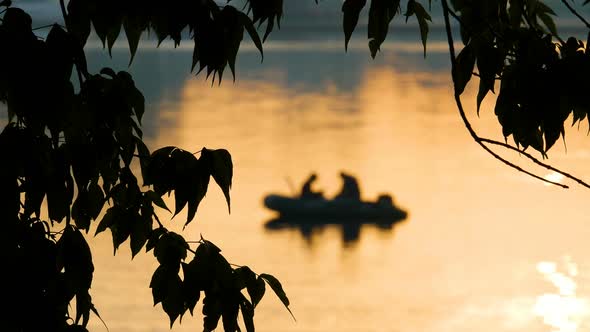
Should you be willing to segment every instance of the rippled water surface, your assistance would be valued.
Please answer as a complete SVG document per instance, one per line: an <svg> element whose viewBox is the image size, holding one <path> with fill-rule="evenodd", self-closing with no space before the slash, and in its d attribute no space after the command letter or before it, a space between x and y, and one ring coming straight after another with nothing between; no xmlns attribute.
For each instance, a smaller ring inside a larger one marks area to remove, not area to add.
<svg viewBox="0 0 590 332"><path fill-rule="evenodd" d="M190 74L191 49L141 48L130 70L147 98L146 137L151 149L173 144L191 152L206 148L226 148L232 153L234 165L231 215L220 190L212 185L194 221L182 233L190 241L204 237L219 245L231 263L249 265L254 271L272 273L281 280L290 299L296 323L271 293L263 299L254 317L258 331L392 331L416 332L583 331L590 328L590 231L586 209L590 192L575 185L569 190L550 187L506 167L481 150L469 137L453 104L445 43L432 40L432 52L424 60L420 44L392 42L372 61L363 42L344 53L340 34L326 41L270 41L263 62L253 48L245 46L239 57L236 83L227 72L220 86ZM267 229L264 224L275 216L263 207L262 198L269 193L291 194L313 170L320 176L316 186L330 196L339 191L338 171L345 170L358 176L364 199L373 199L383 192L392 194L396 202L410 213L408 219L390 228L364 226L352 234L334 226L308 230L296 228ZM158 304L154 309L148 286L157 261L149 254L132 259L126 246L113 258L110 235L107 231L94 238L96 271L91 294L111 332L169 331L169 320ZM552 149L549 161L589 180L590 144L586 124L567 132L567 154L562 143ZM484 101L481 117L476 117L474 88L465 92L465 103L475 127L490 137L502 139L492 110L493 95ZM568 182L546 170L535 168L520 156L499 151L509 159L553 180ZM126 48L116 48L109 64L120 70L127 68L128 56ZM192 331L201 329L201 314L174 325L173 331ZM106 63L105 50L88 49L91 66L98 68ZM166 224L182 232L182 214ZM91 319L92 331L107 331L98 319Z"/></svg>

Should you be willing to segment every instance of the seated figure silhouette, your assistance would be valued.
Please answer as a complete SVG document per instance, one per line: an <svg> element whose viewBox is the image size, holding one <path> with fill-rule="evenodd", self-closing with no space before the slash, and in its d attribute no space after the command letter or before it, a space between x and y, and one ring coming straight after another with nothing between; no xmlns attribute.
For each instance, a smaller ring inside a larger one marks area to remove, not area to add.
<svg viewBox="0 0 590 332"><path fill-rule="evenodd" d="M340 176L343 182L341 190L335 197L335 199L348 199L360 201L361 197L358 182L355 177L351 175L344 172L340 172Z"/></svg>
<svg viewBox="0 0 590 332"><path fill-rule="evenodd" d="M313 173L312 173L304 183L301 190L300 197L303 198L309 199L310 198L321 198L324 194L320 191L313 191L312 188L313 183L317 178L317 174Z"/></svg>

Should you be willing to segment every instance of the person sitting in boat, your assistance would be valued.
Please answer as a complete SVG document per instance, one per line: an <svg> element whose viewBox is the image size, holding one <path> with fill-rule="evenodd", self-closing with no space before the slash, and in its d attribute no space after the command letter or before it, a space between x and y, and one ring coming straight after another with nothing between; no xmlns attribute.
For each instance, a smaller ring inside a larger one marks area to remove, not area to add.
<svg viewBox="0 0 590 332"><path fill-rule="evenodd" d="M313 191L312 188L313 183L317 178L317 174L313 173L312 173L304 183L301 190L300 197L303 198L319 198L323 196L322 192Z"/></svg>
<svg viewBox="0 0 590 332"><path fill-rule="evenodd" d="M349 199L353 200L360 201L361 198L360 191L357 179L351 175L344 172L340 172L340 176L343 182L341 191L335 197L335 199Z"/></svg>
<svg viewBox="0 0 590 332"><path fill-rule="evenodd" d="M376 203L378 205L386 207L390 207L393 206L393 199L391 195L387 194L382 194L378 196Z"/></svg>

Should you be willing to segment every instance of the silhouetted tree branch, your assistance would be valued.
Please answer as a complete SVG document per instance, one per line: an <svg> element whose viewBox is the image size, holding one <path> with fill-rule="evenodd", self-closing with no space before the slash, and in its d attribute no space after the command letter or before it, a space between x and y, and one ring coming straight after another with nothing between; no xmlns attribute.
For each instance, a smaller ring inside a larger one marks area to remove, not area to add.
<svg viewBox="0 0 590 332"><path fill-rule="evenodd" d="M581 21L590 29L590 23L580 14L571 6L567 0L561 0L562 3L567 7L569 11L573 14Z"/></svg>
<svg viewBox="0 0 590 332"><path fill-rule="evenodd" d="M487 152L495 158L510 167L541 181L564 188L569 188L569 186L549 180L524 169L500 156L489 148L486 143L503 147L517 152L525 156L538 165L558 173L577 182L585 187L590 188L588 184L582 180L566 172L560 170L548 164L542 162L526 152L508 144L486 138L482 138L476 133L467 117L462 104L459 92L456 85L457 65L457 59L455 53L452 31L451 30L449 17L451 12L449 8L446 0L441 0L443 9L443 13L451 63L454 88L454 98L460 115L464 124L474 141L479 145Z"/></svg>

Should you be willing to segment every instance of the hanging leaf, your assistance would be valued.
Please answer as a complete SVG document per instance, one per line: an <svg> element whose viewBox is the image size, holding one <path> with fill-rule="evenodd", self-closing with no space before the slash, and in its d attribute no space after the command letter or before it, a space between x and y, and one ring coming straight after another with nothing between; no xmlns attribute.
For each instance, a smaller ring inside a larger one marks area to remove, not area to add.
<svg viewBox="0 0 590 332"><path fill-rule="evenodd" d="M239 11L232 6L225 6L221 12L222 20L224 27L224 56L226 57L235 83L235 64L239 47L242 41L243 37L244 25L242 24L243 16L241 16ZM219 83L221 83L221 78L222 74L220 71L219 76Z"/></svg>
<svg viewBox="0 0 590 332"><path fill-rule="evenodd" d="M426 57L426 46L427 38L429 30L428 21L432 21L431 16L420 3L414 0L409 0L407 6L407 11L405 15L406 17L406 23L409 16L415 15L418 21L420 30L421 38L424 50L424 57Z"/></svg>
<svg viewBox="0 0 590 332"><path fill-rule="evenodd" d="M263 279L259 277L257 278L256 274L247 266L242 266L235 270L235 272L243 282L246 288L251 300L253 306L256 307L257 305L263 297L265 292L265 283Z"/></svg>
<svg viewBox="0 0 590 332"><path fill-rule="evenodd" d="M277 279L273 276L272 275L263 273L259 275L259 277L266 281L277 296L281 301L286 308L294 319L296 319L295 318L289 307L290 302L286 294L283 289L281 284L278 279Z"/></svg>
<svg viewBox="0 0 590 332"><path fill-rule="evenodd" d="M233 291L225 292L222 296L222 319L224 330L226 332L234 332L239 329L238 324L238 317L242 294L238 291Z"/></svg>
<svg viewBox="0 0 590 332"><path fill-rule="evenodd" d="M372 0L370 5L369 12L368 31L369 47L372 57L375 58L376 54L380 49L381 44L384 42L388 32L390 23L398 11L400 0Z"/></svg>
<svg viewBox="0 0 590 332"><path fill-rule="evenodd" d="M343 18L343 29L345 37L345 51L347 51L348 45L353 32L357 25L360 13L366 4L366 0L345 0L342 6Z"/></svg>
<svg viewBox="0 0 590 332"><path fill-rule="evenodd" d="M209 150L203 147L201 154L201 159L206 160L210 167L210 171L215 181L222 190L228 205L228 209L231 213L230 202L230 191L232 183L233 171L233 162L230 154L226 149Z"/></svg>
<svg viewBox="0 0 590 332"><path fill-rule="evenodd" d="M147 29L149 24L145 17L140 15L128 15L123 18L123 27L128 41L130 53L129 67L131 65L135 56L138 47L142 32Z"/></svg>
<svg viewBox="0 0 590 332"><path fill-rule="evenodd" d="M168 231L163 227L159 227L157 228L152 230L149 235L148 240L146 244L146 252L148 252L154 248L158 242L161 236L167 233Z"/></svg>
<svg viewBox="0 0 590 332"><path fill-rule="evenodd" d="M202 312L204 316L203 318L204 332L209 332L213 331L217 328L218 322L221 317L222 306L221 299L217 296L210 292L206 292L206 296L203 300L203 307Z"/></svg>
<svg viewBox="0 0 590 332"><path fill-rule="evenodd" d="M494 87L496 79L496 74L502 70L502 66L504 59L499 50L491 45L484 45L479 48L477 54L477 65L480 78L478 95L477 96L477 114L479 114L481 103L489 91L494 92Z"/></svg>
<svg viewBox="0 0 590 332"><path fill-rule="evenodd" d="M252 10L253 22L259 24L259 26L266 21L267 23L266 29L263 37L263 41L265 41L270 33L274 29L275 20L278 27L280 28L280 22L283 12L282 8L283 4L283 0L275 0L261 1L256 0L252 1L248 1L249 10Z"/></svg>
<svg viewBox="0 0 590 332"><path fill-rule="evenodd" d="M169 232L162 235L157 242L154 249L154 255L158 261L161 265L172 266L177 268L180 264L180 262L186 258L187 254L188 245L182 236L173 232Z"/></svg>
<svg viewBox="0 0 590 332"><path fill-rule="evenodd" d="M75 36L80 46L84 46L90 34L91 30L91 21L89 7L86 0L70 0L67 6L68 18L66 22L67 30Z"/></svg>
<svg viewBox="0 0 590 332"><path fill-rule="evenodd" d="M459 54L456 59L456 65L453 69L453 73L452 73L454 84L455 90L458 95L462 94L467 84L471 78L475 64L476 59L474 54L470 43L463 48Z"/></svg>
<svg viewBox="0 0 590 332"><path fill-rule="evenodd" d="M134 220L133 228L130 237L130 246L132 255L132 259L139 253L148 240L152 232L152 224L153 206L150 204L146 206L142 206L141 211L141 217Z"/></svg>
<svg viewBox="0 0 590 332"><path fill-rule="evenodd" d="M554 36L558 36L557 29L554 21L551 16L556 16L556 14L553 10L540 0L536 0L534 8L534 14L540 19L550 32Z"/></svg>
<svg viewBox="0 0 590 332"><path fill-rule="evenodd" d="M182 281L178 275L178 270L166 265L160 265L156 270L153 275L149 286L152 290L152 294L154 302L154 306L161 302L164 310L168 315L170 319L170 328L177 318L184 313L184 300L182 290Z"/></svg>
<svg viewBox="0 0 590 332"><path fill-rule="evenodd" d="M91 285L93 277L94 267L92 260L91 250L81 232L72 226L67 226L57 244L58 252L58 263L57 270L64 270L67 281L73 289L75 293L79 292L88 291Z"/></svg>
<svg viewBox="0 0 590 332"><path fill-rule="evenodd" d="M242 295L242 300L240 303L240 308L241 310L244 323L247 332L255 332L255 328L253 319L254 315L254 308L252 304L244 297Z"/></svg>
<svg viewBox="0 0 590 332"><path fill-rule="evenodd" d="M241 25L245 28L253 42L259 51L261 56L261 62L264 58L262 43L254 25L252 21L249 16L242 12L239 12L239 18Z"/></svg>

